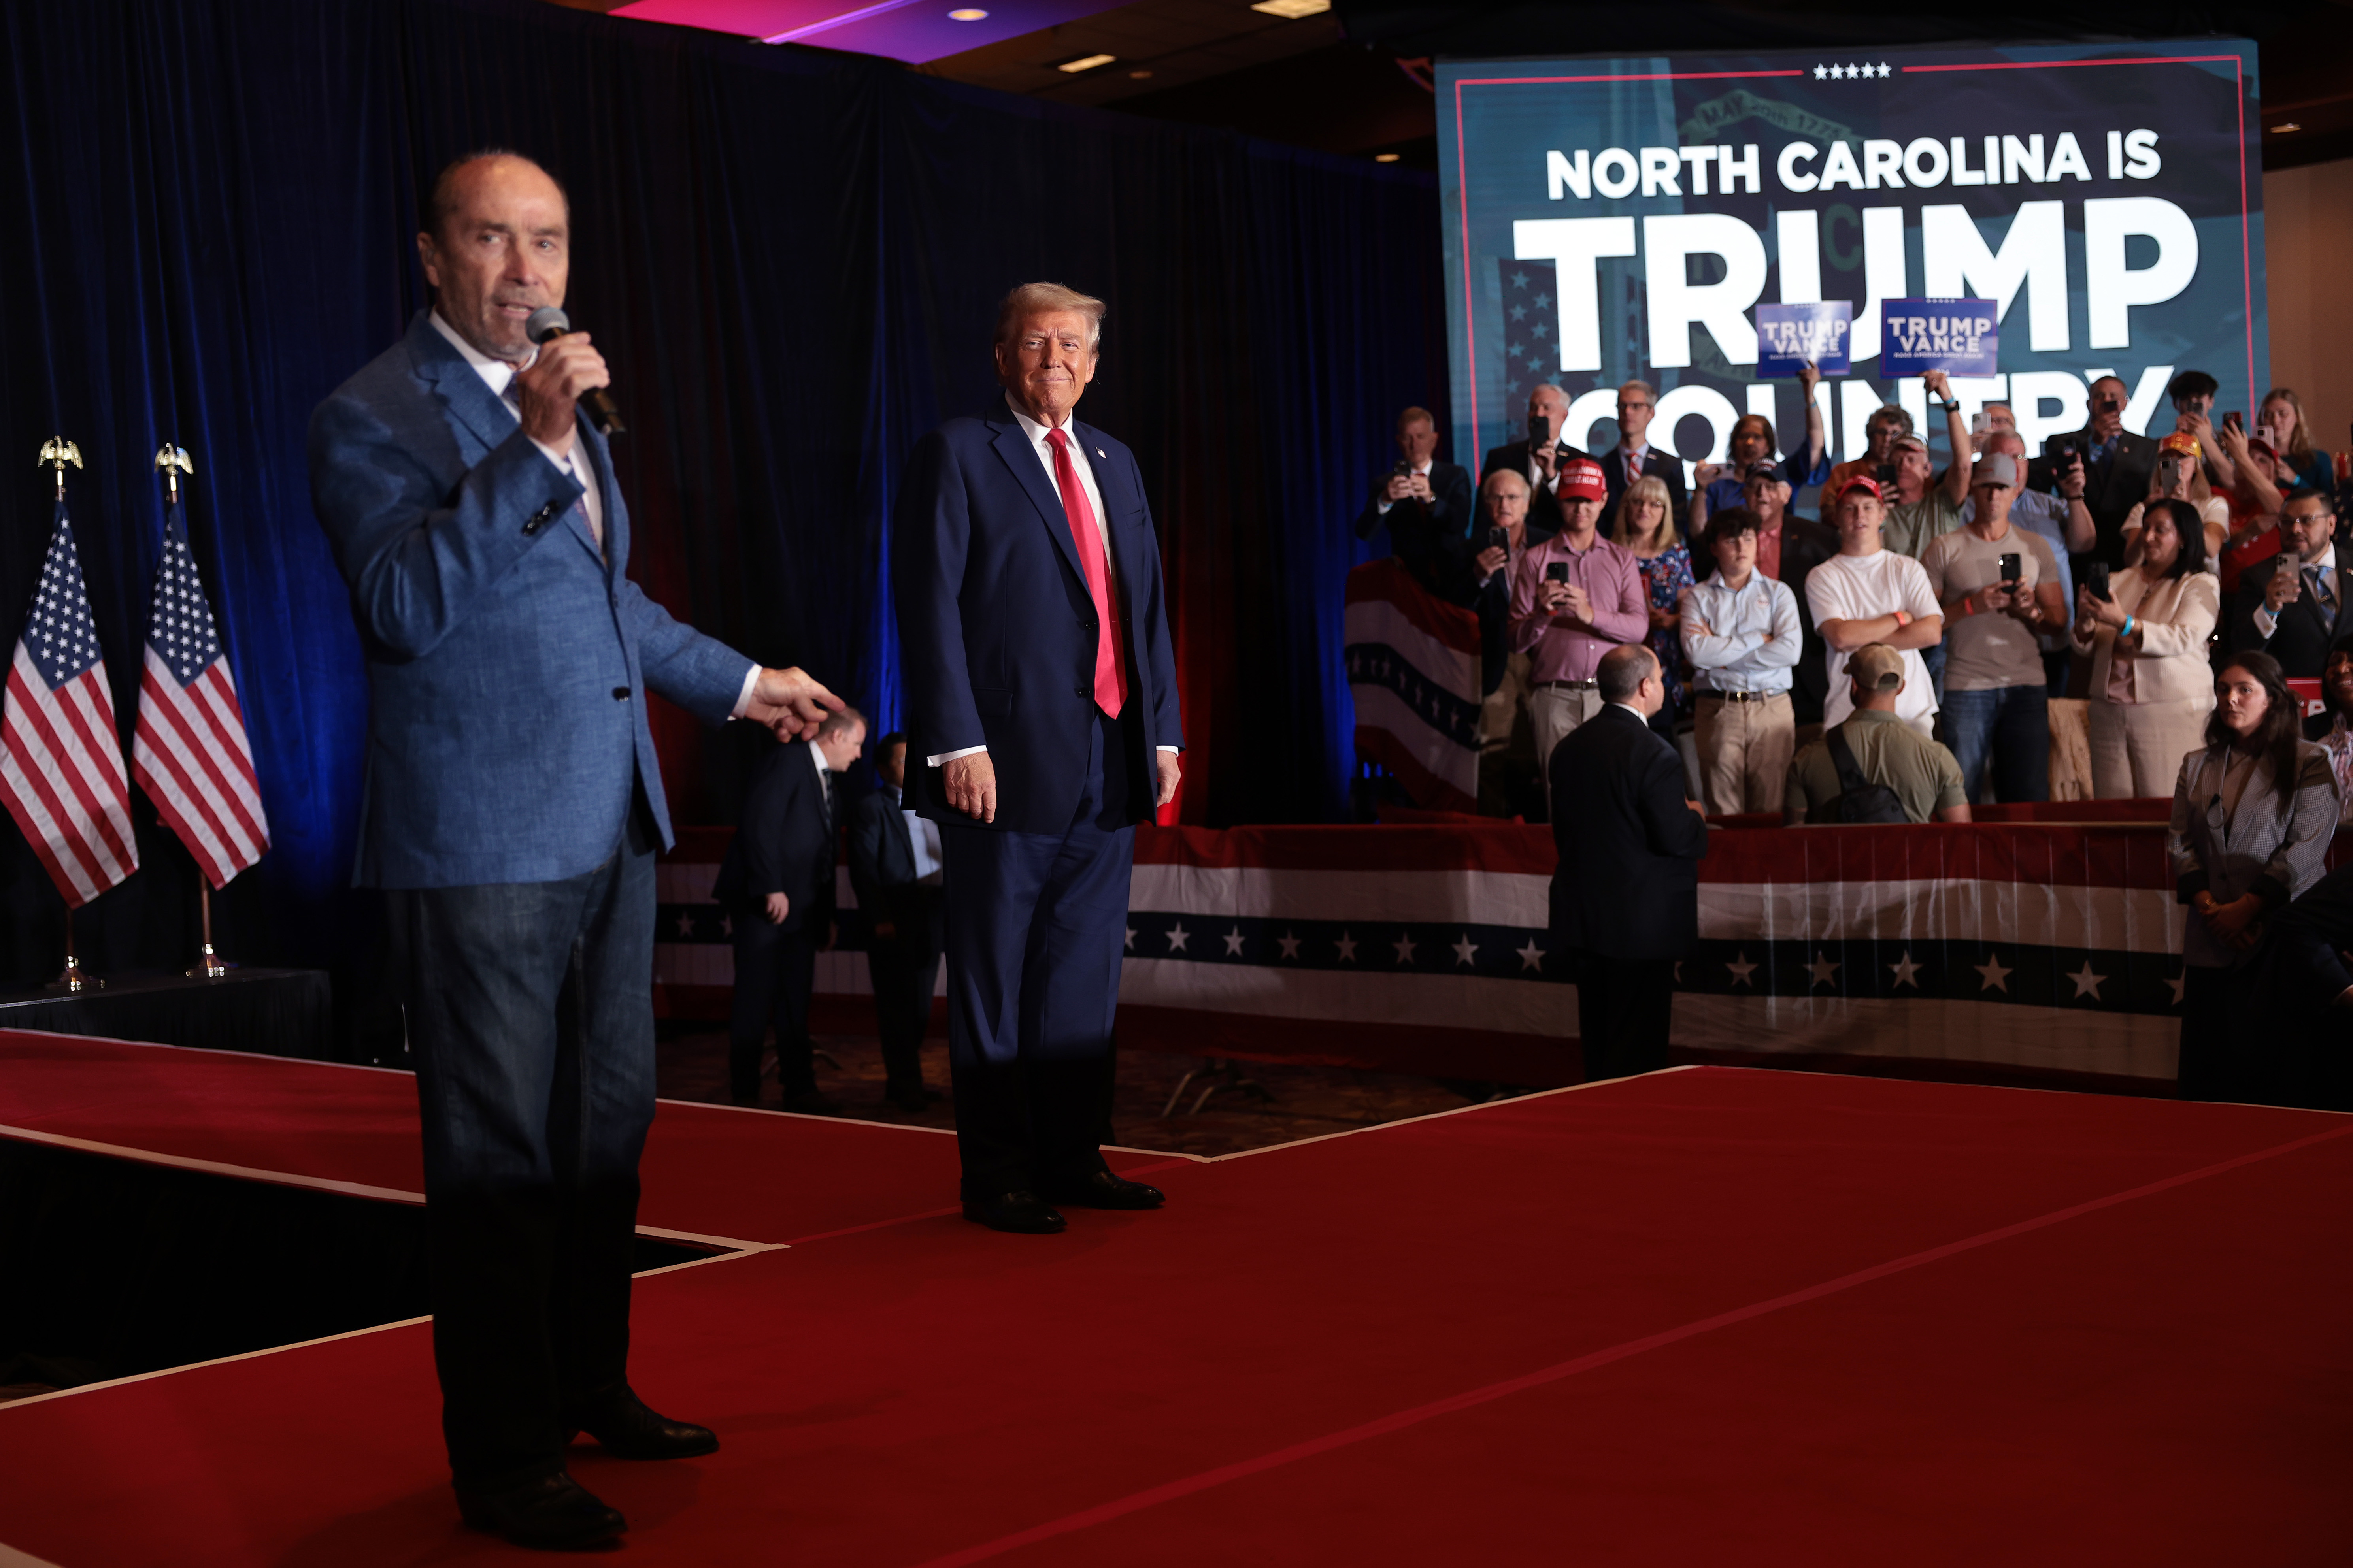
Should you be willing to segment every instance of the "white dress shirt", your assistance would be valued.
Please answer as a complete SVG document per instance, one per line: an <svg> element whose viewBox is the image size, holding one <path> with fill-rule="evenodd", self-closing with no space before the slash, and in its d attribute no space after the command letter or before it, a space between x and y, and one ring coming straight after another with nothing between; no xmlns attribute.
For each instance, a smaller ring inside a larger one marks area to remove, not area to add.
<svg viewBox="0 0 2353 1568"><path fill-rule="evenodd" d="M1694 685L1698 690L1778 694L1792 690L1794 668L1801 657L1802 626L1794 594L1787 585L1755 570L1738 591L1727 587L1720 570L1691 591L1691 616L1681 634L1683 647L1695 672ZM1704 623L1715 635L1702 636L1691 629L1692 618Z"/></svg>
<svg viewBox="0 0 2353 1568"><path fill-rule="evenodd" d="M904 809L902 790L885 784L882 788L894 807L900 809L909 833L916 880L920 885L937 886L943 879L943 859L938 824L913 811Z"/></svg>
<svg viewBox="0 0 2353 1568"><path fill-rule="evenodd" d="M1092 467L1092 456L1066 418L1062 427L1068 437L1073 467L1095 522L1096 547L1103 551L1106 591L1116 595L1119 584L1108 552L1108 526L1099 485ZM1044 468L1049 484L1059 500L1061 497L1053 447L1048 438L1050 427L1030 417L1015 403L1008 392L1006 400L1021 430ZM986 745L967 747L925 758L927 764L936 767L956 758L986 752ZM1156 749L1173 753L1180 748L1164 743Z"/></svg>
<svg viewBox="0 0 2353 1568"><path fill-rule="evenodd" d="M429 323L463 356L500 402L520 422L520 410L512 394L514 376L536 362L537 348L519 365L484 355L456 332L436 310L428 315ZM600 484L587 464L575 462L581 450L576 436L571 453L562 453L531 437L533 443L551 464L583 486L580 500L591 531L602 550L605 530ZM747 671L730 718L742 718L747 709L761 669L755 662Z"/></svg>
<svg viewBox="0 0 2353 1568"><path fill-rule="evenodd" d="M2346 590L2342 575L2337 569L2339 564L2337 546L2332 542L2318 561L2306 563L2292 552L2284 552L2277 558L2283 563L2274 571L2286 570L2288 562L2294 561L2300 587L2305 594L2310 594L2309 585L2303 583L2304 573L2314 568L2318 568L2329 591L2332 602L2340 605ZM2260 601L2253 612L2253 622L2260 636L2267 642L2277 632L2278 617Z"/></svg>

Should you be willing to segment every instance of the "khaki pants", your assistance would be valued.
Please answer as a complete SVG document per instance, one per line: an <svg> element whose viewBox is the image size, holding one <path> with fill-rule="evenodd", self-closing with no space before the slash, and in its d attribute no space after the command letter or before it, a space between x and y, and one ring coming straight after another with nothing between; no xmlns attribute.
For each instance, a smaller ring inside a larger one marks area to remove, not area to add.
<svg viewBox="0 0 2353 1568"><path fill-rule="evenodd" d="M1525 812L1533 816L1541 809L1538 801L1530 798L1537 774L1536 752L1527 703L1530 689L1530 659L1526 654L1507 654L1504 669L1495 690L1484 699L1480 723L1481 746L1478 814L1504 818Z"/></svg>
<svg viewBox="0 0 2353 1568"><path fill-rule="evenodd" d="M2096 798L2169 798L2174 793L2184 756L2203 748L2205 726L2213 706L2212 697L2200 697L2170 701L2121 704L2096 698L2089 702L2089 738L2094 786Z"/></svg>
<svg viewBox="0 0 2353 1568"><path fill-rule="evenodd" d="M1593 717L1604 704L1596 689L1547 686L1536 689L1530 693L1528 708L1535 736L1538 770L1548 788L1550 762L1553 751L1568 734Z"/></svg>
<svg viewBox="0 0 2353 1568"><path fill-rule="evenodd" d="M1728 701L1703 691L1695 695L1694 734L1705 808L1712 814L1729 815L1749 812L1781 812L1787 772L1795 751L1795 714L1789 695L1780 693L1760 702Z"/></svg>

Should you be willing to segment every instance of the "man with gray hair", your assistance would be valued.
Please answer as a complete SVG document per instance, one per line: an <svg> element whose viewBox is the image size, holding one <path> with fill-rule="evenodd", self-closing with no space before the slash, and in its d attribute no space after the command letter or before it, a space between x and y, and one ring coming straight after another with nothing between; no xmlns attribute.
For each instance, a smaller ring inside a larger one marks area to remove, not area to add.
<svg viewBox="0 0 2353 1568"><path fill-rule="evenodd" d="M1520 439L1487 451L1479 475L1482 482L1499 470L1517 473L1529 489L1527 520L1541 537L1557 531L1563 522L1556 489L1563 463L1588 456L1580 447L1567 439L1567 422L1570 399L1558 384L1542 383L1530 391L1525 435Z"/></svg>
<svg viewBox="0 0 2353 1568"><path fill-rule="evenodd" d="M916 443L894 514L894 577L904 657L910 805L940 826L951 1046L965 1217L1001 1231L1054 1235L1067 1226L1057 1205L1144 1210L1164 1202L1158 1189L1113 1176L1100 1153L1109 1128L1113 1037L1136 826L1176 797L1183 739L1158 542L1137 460L1115 437L1071 416L1098 366L1103 302L1055 283L1015 288L1000 305L993 355L1003 394L976 416L951 420Z"/></svg>

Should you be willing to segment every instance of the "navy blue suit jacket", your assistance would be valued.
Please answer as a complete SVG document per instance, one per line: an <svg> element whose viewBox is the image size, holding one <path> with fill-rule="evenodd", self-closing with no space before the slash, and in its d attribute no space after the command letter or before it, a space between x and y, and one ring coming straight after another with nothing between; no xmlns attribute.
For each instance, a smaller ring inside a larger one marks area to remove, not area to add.
<svg viewBox="0 0 2353 1568"><path fill-rule="evenodd" d="M1568 947L1608 957L1632 960L1682 958L1696 940L1696 864L1707 852L1707 828L1686 804L1684 773L1679 753L1630 710L1610 702L1559 742L1549 762L1551 816L1558 859L1551 889L1551 926Z"/></svg>
<svg viewBox="0 0 2353 1568"><path fill-rule="evenodd" d="M548 460L478 374L420 311L403 339L329 395L310 421L309 460L313 504L351 591L373 698L355 879L359 886L407 889L562 879L594 869L616 850L635 790L642 787L666 848L670 841L666 802L642 694L649 687L713 724L729 717L752 661L671 618L626 576L630 524L604 440L582 419L576 446L601 486L607 558L575 506L584 487Z"/></svg>
<svg viewBox="0 0 2353 1568"><path fill-rule="evenodd" d="M994 764L998 794L996 829L1059 835L1071 827L1085 779L1096 710L1092 688L1097 642L1094 612L1060 500L1009 407L1001 399L977 417L952 419L916 444L894 513L894 572L908 727L908 806L937 821L977 825L944 803L941 773L923 759L985 744ZM1103 520L1126 638L1127 725L1130 821L1152 816L1157 745L1183 745L1159 550L1140 472L1130 450L1102 431L1071 419L1076 460L1090 463L1103 500Z"/></svg>

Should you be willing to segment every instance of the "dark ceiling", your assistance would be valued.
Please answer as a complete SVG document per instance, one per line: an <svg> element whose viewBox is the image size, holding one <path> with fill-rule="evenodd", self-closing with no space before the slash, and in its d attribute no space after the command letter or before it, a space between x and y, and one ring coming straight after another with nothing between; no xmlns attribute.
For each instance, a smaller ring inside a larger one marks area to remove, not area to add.
<svg viewBox="0 0 2353 1568"><path fill-rule="evenodd" d="M1620 55L1993 39L2019 42L2237 35L2258 40L2263 112L2263 166L2277 169L2353 155L2353 0L2260 0L2231 5L2154 1L2126 5L1991 0L1940 15L1870 0L1816 0L1800 9L1747 0L1657 0L1604 5L1477 0L1448 5L1340 0L1326 13L1290 20L1252 10L1246 0L1138 0L1134 3L909 68L1010 92L1229 129L1324 151L1435 168L1435 114L1427 66L1435 56ZM1113 60L1074 75L1056 68L1062 62L1101 54ZM582 9L609 10L623 0L553 0Z"/></svg>

